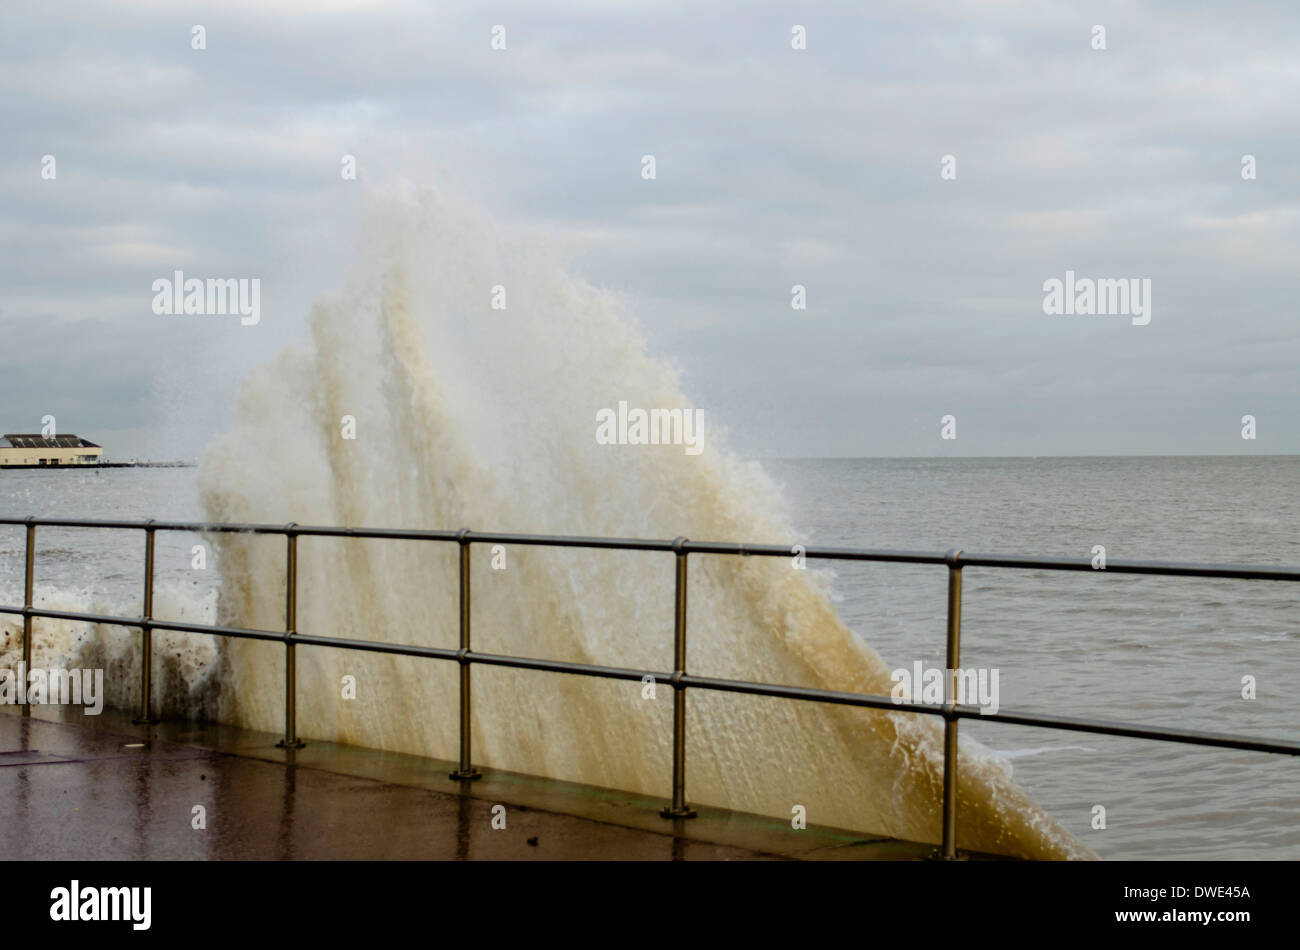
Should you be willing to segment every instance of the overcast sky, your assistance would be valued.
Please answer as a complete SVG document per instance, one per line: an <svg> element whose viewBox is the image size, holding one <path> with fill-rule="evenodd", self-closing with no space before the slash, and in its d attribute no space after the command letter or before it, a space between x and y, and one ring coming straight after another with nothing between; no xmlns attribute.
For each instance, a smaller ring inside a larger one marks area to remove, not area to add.
<svg viewBox="0 0 1300 950"><path fill-rule="evenodd" d="M1300 453L1300 5L1127 2L591 2L397 3L338 0L117 3L45 1L0 9L0 431L37 431L45 413L121 458L196 456L229 417L233 388L249 367L301 335L312 300L338 287L354 247L362 188L403 180L433 184L487 210L501 225L543 233L581 277L622 294L656 352L682 367L684 389L741 452L756 456ZM261 276L262 323L172 321L151 312L152 281L179 268L198 276ZM1151 279L1151 320L1043 313L1044 282L1069 270L1081 277ZM356 154L361 181L340 180L341 155ZM940 416L956 415L958 439L940 440ZM791 285L807 287L807 310L791 309ZM641 155L656 155L656 181L641 179ZM1240 438L1244 414L1257 417L1258 439ZM490 49L495 24L506 26L506 50ZM206 50L191 49L193 25L206 28ZM806 27L807 49L792 50L793 26ZM1243 180L1242 156L1254 155L1258 177ZM55 156L57 178L42 179L43 155ZM955 156L956 179L940 177L943 156ZM1094 49L1094 25L1105 26L1105 50Z"/></svg>

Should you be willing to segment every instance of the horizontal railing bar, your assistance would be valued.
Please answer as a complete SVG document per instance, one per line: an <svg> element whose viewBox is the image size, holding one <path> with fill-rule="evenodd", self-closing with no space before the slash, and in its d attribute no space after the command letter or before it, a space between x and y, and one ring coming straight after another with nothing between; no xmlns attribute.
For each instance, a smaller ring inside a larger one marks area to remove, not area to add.
<svg viewBox="0 0 1300 950"><path fill-rule="evenodd" d="M466 662L494 666L536 670L615 679L641 681L648 675L661 682L670 682L670 673L533 658L465 651L463 655ZM458 649L426 647L301 634L296 634L292 639L296 645L319 646L400 655L406 655L460 662L463 653Z"/></svg>
<svg viewBox="0 0 1300 950"><path fill-rule="evenodd" d="M582 675L604 678L640 681L649 675L658 681L669 682L671 673L657 672L570 662L464 651L465 662L488 665ZM311 635L297 634L292 641L299 645L320 646L401 655L407 655L454 661L461 661L462 651L455 649L426 647Z"/></svg>
<svg viewBox="0 0 1300 950"><path fill-rule="evenodd" d="M471 531L466 535L473 543L507 544L543 546L670 552L674 550L672 540L548 535L518 534Z"/></svg>
<svg viewBox="0 0 1300 950"><path fill-rule="evenodd" d="M980 715L978 706L958 706L961 718L973 719L1070 731L1135 738L1290 755L1300 755L1300 743L1269 739L1256 739L1239 734L1182 730L1141 726L1112 721L1030 714L1011 711Z"/></svg>
<svg viewBox="0 0 1300 950"><path fill-rule="evenodd" d="M253 628L245 628L149 619L147 624L149 628L210 635L218 635L241 639L250 639L270 641L284 641L287 635L282 631L269 631ZM146 625L143 617L127 617L79 612L5 606L0 606L0 614L30 615L34 617L69 620L118 626L140 628Z"/></svg>
<svg viewBox="0 0 1300 950"><path fill-rule="evenodd" d="M296 525L291 529L294 535L304 536L342 537L402 540L432 540L448 542L456 540L458 532L442 530L406 529L375 529L320 526L303 526ZM277 533L289 533L289 528L281 525Z"/></svg>
<svg viewBox="0 0 1300 950"><path fill-rule="evenodd" d="M375 641L363 641L299 633L292 635L292 642L298 645L319 646L332 648L353 649L362 652L370 652L421 657L453 661L459 659L459 651L452 649L403 644L394 644ZM280 639L287 639L287 635L281 634Z"/></svg>
<svg viewBox="0 0 1300 950"><path fill-rule="evenodd" d="M143 529L147 526L145 521L86 520L78 519L51 519L30 517L32 518L0 518L0 524L22 526L30 523L39 526L100 528L107 529Z"/></svg>
<svg viewBox="0 0 1300 950"><path fill-rule="evenodd" d="M943 716L950 710L955 717L1101 734L1205 745L1300 756L1300 744L1277 740L1260 740L1235 734L1172 730L1159 727L1148 727L1110 721L1048 716L1010 711L991 714L981 712L981 707L969 704L927 704L895 701L888 697L703 677L687 674L681 682L688 687L853 706L923 713Z"/></svg>
<svg viewBox="0 0 1300 950"><path fill-rule="evenodd" d="M1235 734L1150 727L1105 720L1064 717L1007 711L987 714L977 705L897 702L890 697L684 674L676 679L684 687L884 710L961 718L1017 725L1296 756L1300 756L1300 743L1254 738ZM674 673L605 666L412 645L161 620L149 620L152 629L280 642L454 661L639 682L650 676L658 683L673 684ZM139 628L144 618L2 606L0 612Z"/></svg>
<svg viewBox="0 0 1300 950"><path fill-rule="evenodd" d="M142 617L120 617L107 615L51 610L33 607L29 608L16 606L0 605L0 613L16 615L26 615L56 619L74 620L119 626L138 627L142 625Z"/></svg>
<svg viewBox="0 0 1300 950"><path fill-rule="evenodd" d="M255 628L245 628L187 623L178 621L160 621L155 619L150 621L150 626L154 629L159 629L190 633L219 635L240 639L247 639L284 642L287 638L284 631L268 631Z"/></svg>
<svg viewBox="0 0 1300 950"><path fill-rule="evenodd" d="M277 642L291 642L297 645L317 646L455 661L461 660L461 651L454 649L390 643L277 631L150 619L147 624L151 629ZM639 681L648 675L661 682L670 682L671 673L493 654L466 652L467 662ZM0 606L0 613L105 624L111 626L142 627L144 618L31 608Z"/></svg>
<svg viewBox="0 0 1300 950"><path fill-rule="evenodd" d="M791 557L798 554L808 559L873 561L882 562L940 564L945 563L945 552L938 552L880 549L863 549L793 545L755 544L744 543L687 541L681 546L686 553L772 557Z"/></svg>
<svg viewBox="0 0 1300 950"><path fill-rule="evenodd" d="M1144 560L1108 559L1104 568L1097 569L1090 558L1080 559L1057 557L930 552L806 547L798 551L807 559L824 559L943 564L953 567L986 567L1201 577L1218 577L1228 579L1259 579L1300 581L1300 567L1240 564L1225 564ZM787 546L732 544L688 541L682 547L689 553L734 554L750 556L791 557L795 550Z"/></svg>
<svg viewBox="0 0 1300 950"><path fill-rule="evenodd" d="M1111 559L1098 571L1089 558L1081 558L961 553L954 556L946 552L688 541L679 546L682 553L771 557L789 557L798 554L807 559L942 564L952 567L984 567L1125 574L1300 581L1300 566L1282 566ZM116 521L79 519L0 518L0 525L21 526L31 524L39 526L168 531L340 537L453 542L461 537L458 531L414 529L388 529L248 523ZM465 537L470 543L485 543L670 552L678 550L673 540L478 532L466 532Z"/></svg>
<svg viewBox="0 0 1300 950"><path fill-rule="evenodd" d="M1300 744L1277 740L1260 740L1245 736L1224 733L1184 731L1134 725L1110 721L1036 715L1031 713L1001 712L990 714L981 711L981 706L966 704L927 704L895 701L890 697L703 677L687 674L681 678L682 684L688 687L818 702L944 716L950 709L955 717L1101 734L1196 744L1300 756Z"/></svg>
<svg viewBox="0 0 1300 950"><path fill-rule="evenodd" d="M825 702L830 704L934 715L942 715L951 707L947 704L930 704L896 701L887 696L824 690L813 688L751 682L686 674L680 678L685 687L807 701Z"/></svg>
<svg viewBox="0 0 1300 950"><path fill-rule="evenodd" d="M956 557L958 566L1075 571L1086 572L1136 574L1234 579L1258 579L1300 581L1300 567L1239 564L1151 561L1144 560L1107 559L1104 568L1095 568L1090 559L1078 559L1009 555L990 555L963 553Z"/></svg>
<svg viewBox="0 0 1300 950"><path fill-rule="evenodd" d="M68 519L33 519L31 523L39 526L89 528L124 530L150 528L157 531L174 531L196 533L227 533L248 534L351 537L364 538L456 541L458 531L412 529L382 529L252 523L177 522L157 521L147 522ZM0 518L0 525L26 525L29 519L16 519Z"/></svg>
<svg viewBox="0 0 1300 950"><path fill-rule="evenodd" d="M673 675L667 672L659 672L574 663L537 658L528 658L470 652L466 654L467 661L487 665L591 676L599 678L640 681L649 676L659 683L670 683Z"/></svg>
<svg viewBox="0 0 1300 950"><path fill-rule="evenodd" d="M479 664L591 676L601 678L641 681L647 676L666 683L671 681L671 673L533 658L465 651L463 655L466 662ZM461 661L462 651L455 649L357 640L297 633L291 639L297 645L315 646L438 659L449 661ZM152 626L171 629L166 623L156 623ZM279 634L273 639L286 639L286 634Z"/></svg>

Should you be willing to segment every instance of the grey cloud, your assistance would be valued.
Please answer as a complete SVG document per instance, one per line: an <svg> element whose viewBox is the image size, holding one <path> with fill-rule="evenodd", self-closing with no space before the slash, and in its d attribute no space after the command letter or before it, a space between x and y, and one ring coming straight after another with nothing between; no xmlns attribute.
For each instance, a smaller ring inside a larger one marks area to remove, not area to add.
<svg viewBox="0 0 1300 950"><path fill-rule="evenodd" d="M926 3L888 5L735 3L425 5L421 4L225 5L194 14L171 4L23 6L0 11L0 250L0 327L5 411L23 419L53 400L121 433L132 455L192 454L222 421L236 381L250 365L298 335L313 298L335 288L355 242L356 191L338 187L339 155L357 154L364 179L449 181L501 217L563 246L576 273L622 294L656 350L682 366L686 387L743 451L761 455L1094 453L1243 451L1232 423L1247 410L1271 422L1255 451L1300 452L1294 368L1300 361L1294 261L1300 240L1300 143L1294 133L1300 17L1291 3L1258 3L1234 17L1213 3ZM160 328L148 310L150 280L173 269L262 276L268 320L254 337L205 328ZM1150 327L1042 314L1042 282L1071 268L1083 276L1152 277L1156 310ZM22 365L26 346L49 337L75 356L76 370L50 379ZM161 423L173 385L203 387L188 425ZM955 445L937 441L938 415L960 406L961 436ZM494 57L486 42L492 23L507 24L510 52ZM39 181L39 158L48 151L59 159L58 184ZM659 159L659 180L641 182L638 163L647 151ZM188 49L193 20L208 27L208 50ZM791 284L808 286L809 311L789 309ZM792 23L808 26L809 50L789 50ZM1092 24L1108 26L1108 50L1088 49ZM1260 179L1243 183L1238 161L1255 153ZM958 180L939 180L941 155L957 155Z"/></svg>

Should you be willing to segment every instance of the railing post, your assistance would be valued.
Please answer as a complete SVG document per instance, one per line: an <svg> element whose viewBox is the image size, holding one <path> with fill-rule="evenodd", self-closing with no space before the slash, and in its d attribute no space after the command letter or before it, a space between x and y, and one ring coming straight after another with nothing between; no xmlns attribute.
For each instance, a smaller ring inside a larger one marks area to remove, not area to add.
<svg viewBox="0 0 1300 950"><path fill-rule="evenodd" d="M150 519L146 522L145 533L145 556L143 605L141 625L142 638L140 711L139 715L133 722L139 726L158 722L151 714L152 631L156 529L152 527L154 519Z"/></svg>
<svg viewBox="0 0 1300 950"><path fill-rule="evenodd" d="M296 522L291 522L284 528L287 541L286 584L286 618L285 622L286 668L285 737L276 745L287 750L302 748L305 744L296 736L296 658L293 638L296 632L297 584L297 545Z"/></svg>
<svg viewBox="0 0 1300 950"><path fill-rule="evenodd" d="M36 524L34 516L28 516L26 528L26 539L24 597L25 608L23 619L22 677L26 680L30 673L32 660L32 629L33 619L30 613L33 606L35 539ZM30 704L23 703L22 716L30 716Z"/></svg>
<svg viewBox="0 0 1300 950"><path fill-rule="evenodd" d="M961 550L954 548L945 557L948 567L947 642L947 661L948 709L945 715L944 754L944 774L941 857L945 860L956 860L956 822L958 767L958 719L955 714L958 671L960 660L960 638L962 585Z"/></svg>
<svg viewBox="0 0 1300 950"><path fill-rule="evenodd" d="M461 781L472 781L482 777L482 773L471 765L471 663L468 656L471 642L470 531L463 528L457 535L459 550L459 729L460 736L458 768L448 774L451 779Z"/></svg>
<svg viewBox="0 0 1300 950"><path fill-rule="evenodd" d="M687 553L684 548L687 538L679 537L672 542L675 558L674 668L673 681L674 694L673 717L673 759L672 804L661 811L661 816L667 818L695 818L697 812L687 806L685 799L686 707L686 686L680 681L686 672L687 647L686 634L687 604Z"/></svg>

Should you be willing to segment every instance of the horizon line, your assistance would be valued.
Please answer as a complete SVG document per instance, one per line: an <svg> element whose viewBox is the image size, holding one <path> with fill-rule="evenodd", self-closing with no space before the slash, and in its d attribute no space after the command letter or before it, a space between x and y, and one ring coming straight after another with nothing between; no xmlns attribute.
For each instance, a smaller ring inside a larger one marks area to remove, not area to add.
<svg viewBox="0 0 1300 950"><path fill-rule="evenodd" d="M846 456L836 455L778 456L755 456L748 459L752 461L787 461L930 460L1029 459L1087 459L1110 458L1189 459L1216 458L1300 458L1300 453L1243 453L1183 454L1155 453L1139 454L1117 453L1099 453L1097 454L1059 455L1048 454L1040 455L1008 455L1004 454L986 455L949 455L943 456L921 455L886 455Z"/></svg>

